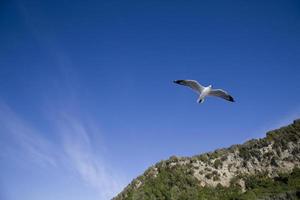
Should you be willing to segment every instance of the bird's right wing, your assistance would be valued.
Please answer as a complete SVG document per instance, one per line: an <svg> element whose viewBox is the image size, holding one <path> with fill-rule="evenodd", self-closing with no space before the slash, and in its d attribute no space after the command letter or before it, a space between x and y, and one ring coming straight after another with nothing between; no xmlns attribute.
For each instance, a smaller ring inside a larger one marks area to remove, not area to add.
<svg viewBox="0 0 300 200"><path fill-rule="evenodd" d="M228 101L234 102L234 100L232 96L230 95L225 91L221 89L214 89L210 91L209 94L210 95L222 98Z"/></svg>
<svg viewBox="0 0 300 200"><path fill-rule="evenodd" d="M194 80L175 80L174 83L175 83L189 87L195 91L199 94L203 91L204 87L196 81Z"/></svg>

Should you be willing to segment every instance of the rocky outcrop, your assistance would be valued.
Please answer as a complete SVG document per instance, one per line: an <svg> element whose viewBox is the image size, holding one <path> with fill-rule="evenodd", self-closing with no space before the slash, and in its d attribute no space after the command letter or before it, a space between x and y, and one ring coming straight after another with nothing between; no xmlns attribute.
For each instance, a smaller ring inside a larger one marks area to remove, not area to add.
<svg viewBox="0 0 300 200"><path fill-rule="evenodd" d="M170 184L169 188L181 188L175 180L171 180L173 171L176 178L178 176L184 179L188 177L187 181L191 180L192 184L196 184L199 189L213 187L225 187L238 186L243 193L247 191L246 181L246 177L258 175L271 179L279 176L284 173L289 174L296 168L300 168L300 120L295 120L293 124L268 132L265 138L251 140L241 145L234 145L228 148L220 149L216 151L190 157L181 157L171 156L168 160L162 161L149 168L145 173L130 183L114 200L135 199L133 193L142 193L145 188L150 188L148 182L154 181L159 175L159 180ZM273 199L288 199L289 192L281 194L286 197L279 196ZM161 176L166 172L169 174L165 178ZM155 185L156 192L160 192ZM151 188L150 191L145 191L151 194ZM157 196L152 199L159 199ZM274 197L265 197L267 199Z"/></svg>

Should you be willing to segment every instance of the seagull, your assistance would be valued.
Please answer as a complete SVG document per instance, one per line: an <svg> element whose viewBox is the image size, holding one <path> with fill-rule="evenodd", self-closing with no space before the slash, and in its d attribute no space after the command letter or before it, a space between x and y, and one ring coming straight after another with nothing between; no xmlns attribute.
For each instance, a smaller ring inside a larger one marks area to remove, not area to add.
<svg viewBox="0 0 300 200"><path fill-rule="evenodd" d="M172 81L177 84L186 86L190 88L198 94L199 96L197 100L198 103L203 103L206 96L212 96L219 97L231 102L234 102L234 100L232 96L230 95L225 91L221 89L212 89L212 85L210 85L206 87L203 86L196 81L194 80L174 80L176 81Z"/></svg>

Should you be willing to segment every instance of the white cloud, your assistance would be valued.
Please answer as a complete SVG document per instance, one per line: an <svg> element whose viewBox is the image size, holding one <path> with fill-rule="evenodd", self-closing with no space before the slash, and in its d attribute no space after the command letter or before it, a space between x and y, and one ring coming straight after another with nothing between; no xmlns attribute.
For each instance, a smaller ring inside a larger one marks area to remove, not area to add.
<svg viewBox="0 0 300 200"><path fill-rule="evenodd" d="M60 135L63 135L63 148L67 159L72 168L81 178L87 184L100 192L100 194L104 199L108 199L114 196L124 186L120 182L120 177L116 176L112 171L110 171L108 166L95 152L90 140L89 132L90 128L80 121L68 115L64 115L59 121L57 127Z"/></svg>
<svg viewBox="0 0 300 200"><path fill-rule="evenodd" d="M85 185L96 191L99 195L99 199L107 199L111 198L121 190L124 185L120 178L114 170L99 154L98 147L93 145L91 138L93 127L88 126L81 120L70 115L62 114L54 115L56 120L50 122L50 126L56 133L52 140L43 136L44 134L37 130L26 121L19 116L6 105L0 102L0 138L3 142L0 148L1 151L8 149L11 153L25 157L24 160L31 161L41 166L54 167L57 169L65 170L76 177Z"/></svg>
<svg viewBox="0 0 300 200"><path fill-rule="evenodd" d="M48 100L49 105L62 105L63 109L56 107L47 107L43 117L48 120L51 129L56 137L48 138L42 136L47 134L43 133L30 124L7 106L0 101L0 139L1 139L1 132L4 131L3 137L12 141L16 146L8 147L9 150L17 153L22 152L32 161L37 161L40 165L66 169L80 179L83 183L97 191L102 199L108 199L112 197L125 186L117 172L99 153L99 149L103 149L104 147L95 146L91 140L91 136L97 134L93 131L98 130L96 125L92 123L85 124L79 115L68 115L65 107L72 107L76 111L76 87L77 83L75 73L72 67L72 61L59 44L54 35L49 34L48 32L39 28L35 16L31 14L25 4L18 2L19 13L23 17L25 26L30 30L43 50L47 52L54 60L59 71L58 86L54 85L55 89L55 93L61 98ZM0 151L3 147L0 140ZM18 146L19 150L14 149Z"/></svg>
<svg viewBox="0 0 300 200"><path fill-rule="evenodd" d="M11 146L11 144L4 140L2 140L3 144L0 146L2 147L20 154L25 154L30 157L32 161L36 162L42 165L48 165L55 166L57 165L56 158L56 152L52 150L55 149L49 141L41 136L42 135L25 121L19 117L5 104L1 103L0 106L0 128L2 133L1 136L15 144L15 146Z"/></svg>

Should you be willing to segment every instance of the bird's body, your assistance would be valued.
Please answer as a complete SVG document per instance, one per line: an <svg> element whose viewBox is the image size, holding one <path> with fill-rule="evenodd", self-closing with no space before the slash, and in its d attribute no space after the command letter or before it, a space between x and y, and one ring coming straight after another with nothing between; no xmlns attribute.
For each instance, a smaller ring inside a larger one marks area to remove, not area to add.
<svg viewBox="0 0 300 200"><path fill-rule="evenodd" d="M200 93L199 97L197 101L199 103L203 103L206 96L209 95L210 91L211 91L212 87L210 84L208 87L204 87L204 89Z"/></svg>
<svg viewBox="0 0 300 200"><path fill-rule="evenodd" d="M205 98L208 96L213 96L220 97L228 101L234 102L234 100L232 96L230 95L225 91L221 89L214 89L213 90L212 85L210 85L206 87L203 86L196 81L194 80L175 80L174 83L175 83L189 87L199 95L198 99L197 100L198 103L203 103Z"/></svg>

